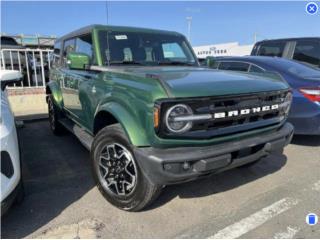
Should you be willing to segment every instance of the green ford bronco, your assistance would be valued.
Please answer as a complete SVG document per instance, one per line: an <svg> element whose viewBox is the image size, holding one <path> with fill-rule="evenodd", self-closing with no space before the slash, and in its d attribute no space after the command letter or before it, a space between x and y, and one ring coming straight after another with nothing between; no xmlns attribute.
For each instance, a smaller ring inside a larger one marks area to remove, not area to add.
<svg viewBox="0 0 320 240"><path fill-rule="evenodd" d="M66 129L74 133L85 146L90 149L93 175L100 191L107 200L119 208L130 211L138 211L145 207L157 197L164 186L188 181L243 165L248 166L273 152L282 150L292 140L293 128L286 120L290 107L292 95L286 82L276 77L214 70L200 67L193 50L184 36L176 32L136 28L94 25L77 30L58 39L55 44L49 82L46 89L50 124L53 134L60 134Z"/></svg>

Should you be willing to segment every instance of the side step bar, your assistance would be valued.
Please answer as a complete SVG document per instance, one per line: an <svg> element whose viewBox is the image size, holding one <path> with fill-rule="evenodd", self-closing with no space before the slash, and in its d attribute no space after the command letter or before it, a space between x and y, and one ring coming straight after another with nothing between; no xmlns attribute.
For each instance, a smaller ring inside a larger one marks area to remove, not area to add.
<svg viewBox="0 0 320 240"><path fill-rule="evenodd" d="M72 121L68 119L64 118L62 119L60 119L59 122L68 130L75 135L84 146L90 151L91 149L92 144L93 140L93 136L88 133L82 128L80 127Z"/></svg>

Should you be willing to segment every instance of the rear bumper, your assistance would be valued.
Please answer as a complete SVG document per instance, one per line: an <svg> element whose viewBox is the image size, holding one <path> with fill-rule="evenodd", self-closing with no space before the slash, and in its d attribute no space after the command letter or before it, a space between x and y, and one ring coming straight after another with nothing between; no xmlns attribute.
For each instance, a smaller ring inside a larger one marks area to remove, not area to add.
<svg viewBox="0 0 320 240"><path fill-rule="evenodd" d="M293 126L289 123L285 123L278 131L265 133L254 137L203 147L183 147L171 149L159 149L150 147L144 148L135 148L134 153L139 165L150 180L157 184L165 185L188 181L198 178L202 176L223 171L229 169L240 166L247 163L255 161L270 154L272 152L280 151L291 141L293 134Z"/></svg>
<svg viewBox="0 0 320 240"><path fill-rule="evenodd" d="M296 116L290 117L289 115L288 121L292 124L293 124L295 130L295 134L308 135L320 135L320 112L318 113L301 116Z"/></svg>

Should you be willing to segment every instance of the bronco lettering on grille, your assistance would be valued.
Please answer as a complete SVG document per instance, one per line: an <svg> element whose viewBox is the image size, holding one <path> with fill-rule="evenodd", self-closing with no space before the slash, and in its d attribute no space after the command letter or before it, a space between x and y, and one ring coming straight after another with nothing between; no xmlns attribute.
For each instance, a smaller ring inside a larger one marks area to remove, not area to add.
<svg viewBox="0 0 320 240"><path fill-rule="evenodd" d="M275 110L279 108L279 104L275 104L273 105L265 105L267 106L249 108L245 109L235 110L224 112L218 112L213 114L213 118L216 119L226 118L231 117L245 115L253 113L265 112Z"/></svg>

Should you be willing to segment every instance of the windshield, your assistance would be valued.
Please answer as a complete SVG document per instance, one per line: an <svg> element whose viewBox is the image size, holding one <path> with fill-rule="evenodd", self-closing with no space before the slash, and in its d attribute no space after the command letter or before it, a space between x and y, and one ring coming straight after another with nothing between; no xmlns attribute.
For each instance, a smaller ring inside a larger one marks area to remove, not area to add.
<svg viewBox="0 0 320 240"><path fill-rule="evenodd" d="M277 66L281 69L290 73L297 76L305 78L310 77L320 77L320 69L312 66L293 61L285 61L287 62L283 62Z"/></svg>
<svg viewBox="0 0 320 240"><path fill-rule="evenodd" d="M132 32L100 31L99 34L99 40L102 60L105 65L121 65L125 64L148 65L181 65L188 66L186 65L198 66L198 63L194 57L193 53L184 37L179 35L174 35L154 33L138 32Z"/></svg>

